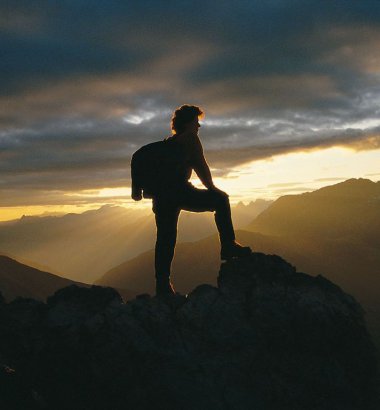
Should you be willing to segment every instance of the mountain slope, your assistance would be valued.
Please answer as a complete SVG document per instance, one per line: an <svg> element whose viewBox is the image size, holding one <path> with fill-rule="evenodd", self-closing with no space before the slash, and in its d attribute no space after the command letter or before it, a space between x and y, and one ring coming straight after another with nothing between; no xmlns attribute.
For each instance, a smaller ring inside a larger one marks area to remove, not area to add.
<svg viewBox="0 0 380 410"><path fill-rule="evenodd" d="M146 225L143 212L129 212L123 208L106 206L95 211L88 211L81 214L68 214L62 217L25 217L11 225L0 227L0 249L21 259L35 261L40 264L46 265L70 279L91 282L98 272L109 268L109 264L133 256L133 246L128 247L128 238L139 250L139 244L143 244L146 239L142 233Z"/></svg>
<svg viewBox="0 0 380 410"><path fill-rule="evenodd" d="M365 179L351 179L341 183L323 188L313 192L299 195L284 196L275 201L272 205L258 216L246 229L270 235L300 235L304 237L317 237L322 240L351 237L364 242L371 247L380 247L380 182L376 183Z"/></svg>
<svg viewBox="0 0 380 410"><path fill-rule="evenodd" d="M0 255L0 290L6 300L11 300L17 297L28 297L41 300L45 300L49 296L59 289L67 286L76 282L36 269L18 262L15 260L3 255ZM82 286L87 286L87 285L77 283Z"/></svg>

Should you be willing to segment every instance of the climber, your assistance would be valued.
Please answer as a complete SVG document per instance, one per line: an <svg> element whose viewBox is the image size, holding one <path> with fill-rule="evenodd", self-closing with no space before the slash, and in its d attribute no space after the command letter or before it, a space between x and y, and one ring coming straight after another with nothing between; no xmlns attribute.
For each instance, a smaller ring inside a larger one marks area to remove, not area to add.
<svg viewBox="0 0 380 410"><path fill-rule="evenodd" d="M190 105L183 105L174 111L171 123L173 135L165 139L166 158L161 160L160 170L157 169L156 174L165 170L165 177L157 190L149 196L143 196L153 199L153 211L155 215L157 230L157 238L155 248L155 264L156 292L157 296L175 294L174 288L170 280L170 270L176 243L178 218L181 210L196 212L214 211L216 225L219 233L221 248L221 259L225 260L235 257L248 256L251 252L251 248L240 245L235 239L228 194L219 189L214 185L210 170L203 153L203 148L198 133L200 126L199 119L203 117L203 113L199 107ZM195 188L189 181L193 169L207 190ZM132 198L137 201L142 199L142 189L135 184L132 177Z"/></svg>

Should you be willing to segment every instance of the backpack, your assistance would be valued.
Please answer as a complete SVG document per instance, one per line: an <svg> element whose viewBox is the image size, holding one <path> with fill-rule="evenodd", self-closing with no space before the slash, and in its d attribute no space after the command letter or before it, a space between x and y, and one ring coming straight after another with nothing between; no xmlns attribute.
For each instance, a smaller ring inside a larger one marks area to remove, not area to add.
<svg viewBox="0 0 380 410"><path fill-rule="evenodd" d="M144 198L152 198L169 187L172 176L176 174L176 168L178 165L178 155L176 155L176 148L166 140L162 140L145 145L139 149L132 155L131 164L132 190L142 190Z"/></svg>

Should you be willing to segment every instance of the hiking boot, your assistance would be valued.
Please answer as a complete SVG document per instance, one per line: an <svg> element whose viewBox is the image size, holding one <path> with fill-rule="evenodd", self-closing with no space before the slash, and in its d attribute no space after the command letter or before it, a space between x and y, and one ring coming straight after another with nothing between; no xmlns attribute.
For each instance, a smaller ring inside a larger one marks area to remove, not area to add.
<svg viewBox="0 0 380 410"><path fill-rule="evenodd" d="M243 246L236 241L227 244L223 244L221 248L221 260L228 260L234 258L244 257L249 256L252 252L251 248L249 247Z"/></svg>
<svg viewBox="0 0 380 410"><path fill-rule="evenodd" d="M163 279L157 279L156 282L156 296L166 296L175 295L176 293L174 288L169 278L165 278Z"/></svg>

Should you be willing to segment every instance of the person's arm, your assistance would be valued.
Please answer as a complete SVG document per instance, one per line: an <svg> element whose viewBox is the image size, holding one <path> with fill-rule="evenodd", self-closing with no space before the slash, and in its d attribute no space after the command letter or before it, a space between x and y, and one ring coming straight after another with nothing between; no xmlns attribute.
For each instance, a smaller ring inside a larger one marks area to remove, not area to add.
<svg viewBox="0 0 380 410"><path fill-rule="evenodd" d="M211 172L209 168L208 164L204 156L203 149L201 142L198 136L196 136L193 142L194 142L193 149L194 147L193 156L194 160L194 164L193 168L201 181L205 187L211 190L217 191L228 198L228 194L215 186L213 182Z"/></svg>
<svg viewBox="0 0 380 410"><path fill-rule="evenodd" d="M216 187L213 182L211 172L208 165L206 160L203 154L203 150L202 149L202 154L200 158L196 161L194 168L195 171L198 176L203 184L206 188L218 192L224 196L228 197L228 194L225 192Z"/></svg>
<svg viewBox="0 0 380 410"><path fill-rule="evenodd" d="M201 158L200 158L195 162L194 169L197 175L203 184L206 188L211 189L215 188L212 178L212 176L208 165L203 155L202 156Z"/></svg>
<svg viewBox="0 0 380 410"><path fill-rule="evenodd" d="M192 142L191 151L192 149L192 156L193 168L199 178L203 184L206 188L210 189L214 188L214 184L212 178L211 172L208 165L203 152L203 148L198 136L194 136Z"/></svg>

